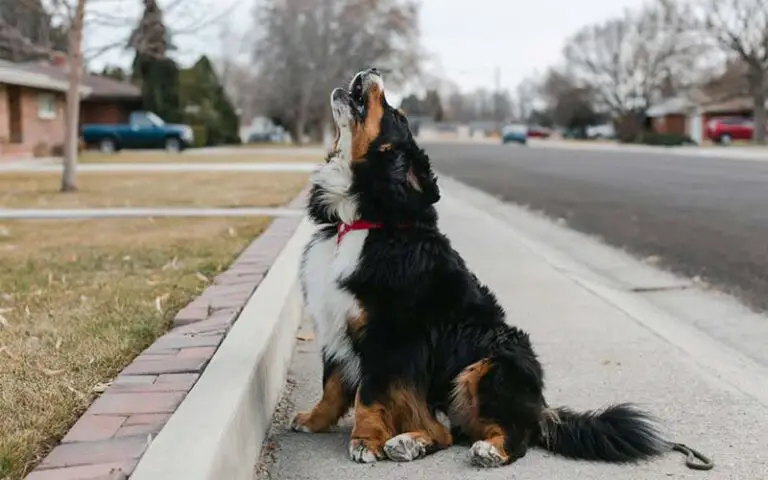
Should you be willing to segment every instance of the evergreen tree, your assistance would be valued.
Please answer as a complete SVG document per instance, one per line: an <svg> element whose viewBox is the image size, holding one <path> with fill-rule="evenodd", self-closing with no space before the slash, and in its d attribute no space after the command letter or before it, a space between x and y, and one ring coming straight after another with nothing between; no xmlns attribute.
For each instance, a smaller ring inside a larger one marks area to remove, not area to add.
<svg viewBox="0 0 768 480"><path fill-rule="evenodd" d="M239 142L239 119L221 84L209 59L203 56L191 67L182 71L180 77L180 89L181 103L184 107L185 117L185 122L205 131L206 145L214 145Z"/></svg>
<svg viewBox="0 0 768 480"><path fill-rule="evenodd" d="M132 80L141 87L143 104L144 108L155 113L168 122L179 122L181 118L179 95L179 69L175 62L167 56L168 51L173 49L169 33L163 22L163 16L156 0L144 0L145 9L139 23L130 36L129 47L135 51L135 55L132 67Z"/></svg>

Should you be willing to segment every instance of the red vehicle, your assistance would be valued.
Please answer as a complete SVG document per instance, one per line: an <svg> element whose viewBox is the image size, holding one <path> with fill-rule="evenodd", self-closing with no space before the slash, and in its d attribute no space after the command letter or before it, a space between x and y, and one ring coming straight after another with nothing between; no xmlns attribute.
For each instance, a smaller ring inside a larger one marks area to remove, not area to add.
<svg viewBox="0 0 768 480"><path fill-rule="evenodd" d="M545 127L535 126L529 126L527 134L528 138L541 138L546 139L551 135L551 131Z"/></svg>
<svg viewBox="0 0 768 480"><path fill-rule="evenodd" d="M729 145L735 140L751 140L753 136L754 123L750 118L728 117L726 118L716 118L709 120L706 126L706 135L710 140L723 145ZM765 131L768 132L768 126Z"/></svg>

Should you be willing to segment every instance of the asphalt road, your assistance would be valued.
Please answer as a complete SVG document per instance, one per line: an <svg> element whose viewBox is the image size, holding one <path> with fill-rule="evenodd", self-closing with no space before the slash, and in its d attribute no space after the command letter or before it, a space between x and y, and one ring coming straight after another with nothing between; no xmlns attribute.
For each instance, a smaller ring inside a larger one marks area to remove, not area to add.
<svg viewBox="0 0 768 480"><path fill-rule="evenodd" d="M551 149L495 145L433 144L424 145L437 170L505 200L528 206L557 218L565 219L572 228L601 237L609 243L644 257L657 256L662 265L678 273L702 279L738 297L757 310L768 310L768 162L761 162L649 153Z"/></svg>

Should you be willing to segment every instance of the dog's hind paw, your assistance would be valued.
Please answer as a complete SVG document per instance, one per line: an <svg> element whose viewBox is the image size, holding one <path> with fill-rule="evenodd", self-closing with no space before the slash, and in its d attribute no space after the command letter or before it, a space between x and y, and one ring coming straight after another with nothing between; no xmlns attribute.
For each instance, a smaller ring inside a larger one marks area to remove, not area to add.
<svg viewBox="0 0 768 480"><path fill-rule="evenodd" d="M349 449L349 455L352 460L358 463L373 463L382 458L384 458L382 452L378 452L374 449L369 448L366 441L357 439L350 440Z"/></svg>
<svg viewBox="0 0 768 480"><path fill-rule="evenodd" d="M494 445L486 441L482 440L474 443L469 451L470 460L473 465L484 468L492 468L504 465L508 462L508 458L500 453Z"/></svg>
<svg viewBox="0 0 768 480"><path fill-rule="evenodd" d="M426 456L426 446L424 442L418 439L413 438L410 434L405 433L396 436L388 440L384 446L384 452L390 460L401 462L406 462L415 460Z"/></svg>

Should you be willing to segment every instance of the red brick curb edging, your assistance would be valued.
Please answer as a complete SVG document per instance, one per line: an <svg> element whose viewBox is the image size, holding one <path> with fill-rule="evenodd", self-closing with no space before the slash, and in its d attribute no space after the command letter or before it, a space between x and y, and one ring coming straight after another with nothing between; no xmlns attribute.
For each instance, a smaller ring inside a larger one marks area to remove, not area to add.
<svg viewBox="0 0 768 480"><path fill-rule="evenodd" d="M159 338L120 373L102 395L97 398L61 441L25 479L30 480L105 480L128 479L154 437L163 427L194 385L252 294L300 223L301 217L280 217L274 219L267 229L247 247L226 271L217 276L208 288L175 316L171 330ZM306 190L286 206L293 208L302 208L306 198Z"/></svg>

